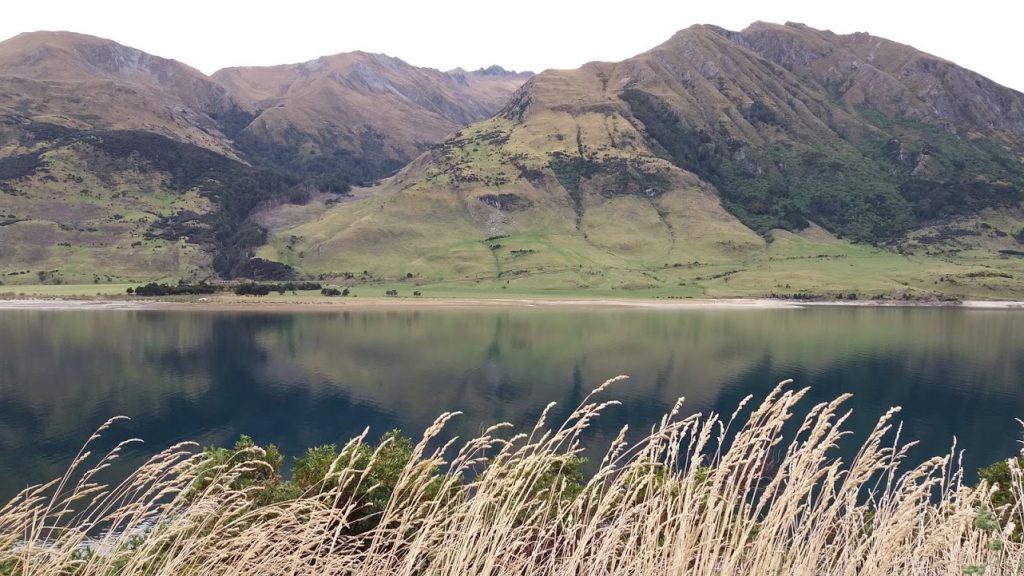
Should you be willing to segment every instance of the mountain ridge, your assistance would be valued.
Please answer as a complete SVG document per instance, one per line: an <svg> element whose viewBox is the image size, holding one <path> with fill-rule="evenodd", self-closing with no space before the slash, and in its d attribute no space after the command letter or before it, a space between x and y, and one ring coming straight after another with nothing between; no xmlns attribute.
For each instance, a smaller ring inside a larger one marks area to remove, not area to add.
<svg viewBox="0 0 1024 576"><path fill-rule="evenodd" d="M254 148L277 147L269 156L287 157L281 149L300 149L304 152L329 157L338 154L357 155L380 163L380 168L367 175L371 178L401 167L432 144L465 125L487 118L502 105L507 96L528 75L494 70L490 73L457 71L447 72L411 66L401 59L385 55L358 51L321 57L307 62L275 66L225 68L211 75L235 98L247 104L254 113L254 119L239 135ZM291 162L284 162L299 170L307 167Z"/></svg>
<svg viewBox="0 0 1024 576"><path fill-rule="evenodd" d="M1024 173L1019 142L1024 96L908 46L862 34L840 36L801 25L761 24L736 33L704 24L683 30L653 49L619 63L590 62L574 70L546 70L526 82L495 117L462 130L355 203L340 204L280 228L262 253L327 276L367 269L382 277L401 278L403 266L426 281L546 285L539 277L556 277L555 285L585 287L708 290L708 275L679 272L677 266L695 262L723 267L713 289L733 290L748 269L769 278L759 293L790 291L794 284L766 272L775 258L791 258L777 238L793 246L821 244L822 255L870 257L886 264L885 276L871 286L891 292L901 289L900 260L920 253L914 290L949 290L938 282L959 270L980 277L1021 267L1013 257ZM803 289L839 288L820 276ZM964 101L971 85L979 88L982 98ZM1014 284L1000 280L986 284L1004 289ZM874 64L861 60L874 49Z"/></svg>
<svg viewBox="0 0 1024 576"><path fill-rule="evenodd" d="M421 69L389 56L355 51L288 65L223 69L209 79L189 67L95 38L57 35L0 43L0 82L30 87L0 103L0 240L15 249L0 257L0 271L38 273L40 281L79 279L123 260L134 262L129 278L153 269L161 277L304 276L349 283L409 282L418 285L449 284L519 290L604 290L679 295L749 295L831 293L995 296L1020 293L1023 275L1024 95L913 47L862 33L840 35L799 24L759 23L738 31L698 24L629 59L531 75L494 66L473 71ZM57 266L68 255L81 262Z"/></svg>

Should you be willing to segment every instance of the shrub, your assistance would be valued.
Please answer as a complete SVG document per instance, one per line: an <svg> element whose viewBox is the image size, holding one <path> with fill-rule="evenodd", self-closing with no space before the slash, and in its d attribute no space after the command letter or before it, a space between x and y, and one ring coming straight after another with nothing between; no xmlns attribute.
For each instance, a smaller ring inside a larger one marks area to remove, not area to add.
<svg viewBox="0 0 1024 576"><path fill-rule="evenodd" d="M265 449L255 444L251 437L242 435L232 448L207 447L204 451L206 457L194 470L195 480L188 495L190 499L195 500L201 497L204 491L219 483L230 489L245 491L247 495L255 504L266 505L292 498L297 495L292 487L283 481L280 472L285 459L276 446L272 444Z"/></svg>
<svg viewBox="0 0 1024 576"><path fill-rule="evenodd" d="M1019 515L1024 509L1024 502L1020 499L1024 498L1019 471L1016 476L1011 467L1011 463L1018 471L1024 470L1024 456L1011 459L1003 460L978 470L978 477L989 487L999 487L991 495L991 505L998 515L997 519L1000 524L1005 526L1013 522L1015 528L1012 535L1017 541L1021 541L1024 516Z"/></svg>
<svg viewBox="0 0 1024 576"><path fill-rule="evenodd" d="M195 284L181 283L174 285L170 285L163 283L156 283L152 282L145 285L134 288L134 295L146 297L185 295L199 295L212 294L217 291L217 287L213 285L204 283ZM130 295L133 291L130 287L127 291Z"/></svg>
<svg viewBox="0 0 1024 576"><path fill-rule="evenodd" d="M33 152L31 153L12 156L0 157L0 181L7 180L17 180L30 175L42 166L41 152Z"/></svg>
<svg viewBox="0 0 1024 576"><path fill-rule="evenodd" d="M244 283L236 285L233 291L237 295L267 296L271 290L271 286L269 285L254 283Z"/></svg>

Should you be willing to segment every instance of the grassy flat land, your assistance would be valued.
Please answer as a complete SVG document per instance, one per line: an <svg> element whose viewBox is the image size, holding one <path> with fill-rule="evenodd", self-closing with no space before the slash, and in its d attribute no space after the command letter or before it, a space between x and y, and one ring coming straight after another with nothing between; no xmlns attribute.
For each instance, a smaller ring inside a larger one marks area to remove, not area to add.
<svg viewBox="0 0 1024 576"><path fill-rule="evenodd" d="M633 197L620 197L602 202L594 197L578 231L571 227L572 213L566 206L521 215L505 232L483 240L475 221L454 206L462 197L476 192L418 193L415 188L355 200L340 206L286 206L273 213L275 227L271 242L261 250L260 256L285 262L327 282L364 291L398 290L401 296L419 290L425 295L578 295L632 297L746 297L818 295L828 297L927 297L942 296L977 299L1019 299L1024 297L1024 257L999 253L1014 244L1010 234L1024 225L1024 219L1007 212L984 214L920 232L900 246L881 248L840 239L815 226L797 234L776 229L768 242L719 213L717 204L693 187L663 195L656 203ZM940 234L956 237L940 251L927 243L929 238ZM659 219L658 208L670 203L680 204L667 219ZM555 213L563 220L543 220L544 215ZM415 212L431 216L413 219Z"/></svg>
<svg viewBox="0 0 1024 576"><path fill-rule="evenodd" d="M378 277L372 272L327 280L323 284L349 288L354 296L380 298L393 289L399 298L414 297L414 291L428 298L467 297L491 298L536 296L549 297L680 298L790 297L813 296L843 299L854 293L858 299L899 298L908 293L917 298L947 297L999 300L1024 298L1024 258L991 258L947 260L932 256L904 256L889 251L838 241L824 242L782 232L763 251L747 258L724 262L636 267L623 265L603 267L595 262L586 266L552 265L528 269L506 278L486 272L485 261L479 264L480 272L447 280L415 274L411 277ZM124 296L126 289L134 284L101 284L0 286L0 294L53 297L58 296ZM280 295L273 293L259 300L284 302L329 300L314 290ZM229 293L213 295L213 299L240 299ZM543 242L537 239L532 246L543 246Z"/></svg>
<svg viewBox="0 0 1024 576"><path fill-rule="evenodd" d="M8 285L0 286L0 297L20 297L24 296L45 297L86 297L99 296L104 297L125 296L127 288L136 286L136 284L118 284L78 284L44 285L37 284L25 285Z"/></svg>
<svg viewBox="0 0 1024 576"><path fill-rule="evenodd" d="M983 216L961 222L959 230L983 229L987 234L965 235L959 251L935 252L919 249L905 254L838 239L816 226L798 234L774 230L771 243L751 241L732 259L714 242L685 246L646 258L622 256L629 246L605 250L575 234L528 232L482 241L459 238L457 225L446 226L451 238L418 258L415 250L390 250L374 246L374 238L367 229L347 237L359 249L316 253L315 243L306 236L278 234L264 251L286 256L313 276L324 275L323 284L348 288L359 297L383 297L387 291L396 290L399 297L412 297L417 290L424 297L522 297L709 298L818 296L828 298L900 298L906 293L918 298L949 297L998 300L1024 298L1024 257L1000 254L985 243L1002 238L987 231L1020 225L1020 220L989 225ZM7 281L0 294L44 296L121 296L133 284L108 282L60 285L17 284ZM603 236L608 245L632 237L630 233L610 234ZM315 291L299 293L301 301L318 301L325 298ZM264 300L294 302L296 294L277 295L273 293ZM342 214L327 213L327 218L356 218L348 209ZM325 225L323 216L298 229ZM316 207L289 206L283 210L317 211ZM936 232L925 230L917 238Z"/></svg>

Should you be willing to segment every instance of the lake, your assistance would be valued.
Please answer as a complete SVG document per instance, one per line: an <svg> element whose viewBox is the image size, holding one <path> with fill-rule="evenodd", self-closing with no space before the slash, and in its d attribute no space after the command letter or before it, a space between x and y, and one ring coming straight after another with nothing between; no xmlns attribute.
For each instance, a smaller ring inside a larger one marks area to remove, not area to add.
<svg viewBox="0 0 1024 576"><path fill-rule="evenodd" d="M229 445L242 433L262 443L276 442L290 456L319 443L341 443L370 426L372 438L396 427L415 437L443 411L464 411L448 430L465 438L500 420L529 427L548 401L559 402L561 417L604 379L623 373L631 377L609 389L608 396L623 401L596 422L589 437L590 447L606 446L625 422L635 431L650 427L681 395L686 397L685 411L731 411L747 393L761 397L785 378L812 389L804 407L851 391L849 427L860 433L842 448L849 453L887 407L901 405L904 436L922 442L912 453L915 461L947 452L955 435L971 479L975 468L1018 452L1022 429L1014 418L1024 418L1024 311L909 308L816 308L753 310L454 311L249 313L158 311L0 310L0 500L4 501L21 488L60 475L92 431L112 415L131 416L106 434L110 440L141 437L147 444L128 453L123 465L138 464L145 455L184 439L207 445Z"/></svg>

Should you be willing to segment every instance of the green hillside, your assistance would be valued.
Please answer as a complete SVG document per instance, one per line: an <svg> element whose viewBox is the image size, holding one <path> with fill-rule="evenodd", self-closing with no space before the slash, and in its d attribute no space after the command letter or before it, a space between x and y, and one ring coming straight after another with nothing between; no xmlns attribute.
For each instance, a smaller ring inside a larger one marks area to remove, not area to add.
<svg viewBox="0 0 1024 576"><path fill-rule="evenodd" d="M0 256L5 283L117 282L153 278L205 278L216 272L225 277L243 275L271 277L292 275L291 271L278 264L249 260L253 248L263 243L266 233L248 219L258 207L274 202L302 200L291 179L276 173L259 170L203 148L144 131L84 131L24 120L8 132L4 145L19 152L0 160L0 189L3 193L0 238L6 248Z"/></svg>

